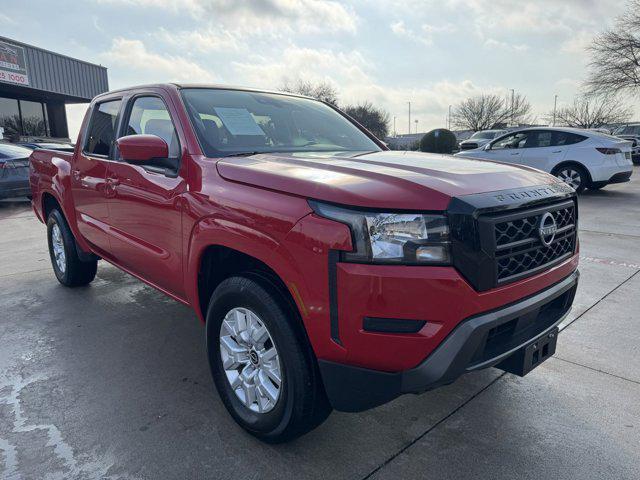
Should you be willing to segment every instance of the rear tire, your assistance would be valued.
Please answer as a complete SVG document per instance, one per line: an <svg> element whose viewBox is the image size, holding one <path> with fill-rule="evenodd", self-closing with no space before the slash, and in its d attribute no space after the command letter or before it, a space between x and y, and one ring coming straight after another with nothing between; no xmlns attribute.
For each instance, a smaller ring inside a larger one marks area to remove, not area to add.
<svg viewBox="0 0 640 480"><path fill-rule="evenodd" d="M572 187L578 193L583 192L590 182L590 177L586 169L579 165L575 164L567 164L556 168L552 171L552 175L556 176L560 180Z"/></svg>
<svg viewBox="0 0 640 480"><path fill-rule="evenodd" d="M213 379L224 405L237 423L251 434L269 443L285 442L299 437L321 424L331 413L315 358L296 315L273 284L261 277L250 275L227 278L216 288L210 300L206 324L208 356Z"/></svg>
<svg viewBox="0 0 640 480"><path fill-rule="evenodd" d="M47 221L47 234L50 257L53 269L57 279L62 284L68 287L74 287L87 285L95 278L97 270L97 260L83 261L79 258L75 240L66 220L62 214L58 209L53 209L49 215Z"/></svg>

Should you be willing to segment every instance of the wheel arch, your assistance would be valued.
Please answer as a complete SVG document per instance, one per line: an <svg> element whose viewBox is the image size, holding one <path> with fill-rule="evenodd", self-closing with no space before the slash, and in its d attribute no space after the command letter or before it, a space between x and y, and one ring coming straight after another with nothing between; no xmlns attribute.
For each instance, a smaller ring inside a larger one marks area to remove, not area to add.
<svg viewBox="0 0 640 480"><path fill-rule="evenodd" d="M287 307L300 317L300 312L290 291L282 277L270 266L262 260L252 255L221 244L210 244L205 247L199 256L197 286L197 307L200 311L201 319L205 318L209 300L214 291L221 282L230 277L238 275L248 276L262 283L266 283L273 287Z"/></svg>
<svg viewBox="0 0 640 480"><path fill-rule="evenodd" d="M44 191L41 196L41 210L43 215L43 219L46 224L48 217L52 210L56 208L60 210L61 214L66 217L64 210L61 204L57 198L50 191Z"/></svg>
<svg viewBox="0 0 640 480"><path fill-rule="evenodd" d="M556 172L565 167L570 166L578 166L586 172L587 176L587 186L591 184L593 180L592 181L591 173L589 168L579 161L573 160L564 160L555 166L551 169L551 174L555 176Z"/></svg>

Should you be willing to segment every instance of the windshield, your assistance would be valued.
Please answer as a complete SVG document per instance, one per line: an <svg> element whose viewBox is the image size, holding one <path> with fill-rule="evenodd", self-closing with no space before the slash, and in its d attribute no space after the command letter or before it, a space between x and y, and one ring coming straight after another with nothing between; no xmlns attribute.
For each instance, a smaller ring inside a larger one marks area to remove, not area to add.
<svg viewBox="0 0 640 480"><path fill-rule="evenodd" d="M497 131L478 131L471 136L472 139L492 139L496 137L501 132Z"/></svg>
<svg viewBox="0 0 640 480"><path fill-rule="evenodd" d="M640 134L640 126L626 126L624 127L620 127L614 131L614 135L636 135Z"/></svg>
<svg viewBox="0 0 640 480"><path fill-rule="evenodd" d="M205 154L212 157L254 152L380 151L378 145L347 119L330 107L318 101L285 95L256 92L214 89L190 88L181 91L190 117Z"/></svg>

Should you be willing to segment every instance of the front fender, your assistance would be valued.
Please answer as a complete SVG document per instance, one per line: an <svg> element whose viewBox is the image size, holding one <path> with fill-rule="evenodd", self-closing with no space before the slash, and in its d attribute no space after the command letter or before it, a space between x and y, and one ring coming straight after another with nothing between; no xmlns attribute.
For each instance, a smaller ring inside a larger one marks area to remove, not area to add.
<svg viewBox="0 0 640 480"><path fill-rule="evenodd" d="M200 319L204 322L205 312L201 311L198 290L198 276L202 260L206 250L212 246L219 246L226 247L256 258L268 266L286 282L285 278L290 278L293 267L280 250L280 242L273 235L248 226L225 219L210 216L199 220L193 227L188 244L185 275L189 302L195 309Z"/></svg>
<svg viewBox="0 0 640 480"><path fill-rule="evenodd" d="M262 262L275 272L286 286L297 307L316 355L338 361L344 359L345 350L331 340L328 333L329 325L328 274L328 254L331 249L351 249L351 239L348 226L309 214L298 221L282 239L268 233L246 225L212 217L203 218L194 226L190 239L186 264L185 283L189 302L196 311L201 321L205 322L205 314L200 307L198 284L200 266L206 249L211 246L222 246L241 252Z"/></svg>

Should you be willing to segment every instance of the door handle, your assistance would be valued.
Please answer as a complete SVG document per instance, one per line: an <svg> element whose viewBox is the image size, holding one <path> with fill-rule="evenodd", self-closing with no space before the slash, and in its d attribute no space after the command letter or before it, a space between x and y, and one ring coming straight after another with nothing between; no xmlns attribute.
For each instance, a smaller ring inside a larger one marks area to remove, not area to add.
<svg viewBox="0 0 640 480"><path fill-rule="evenodd" d="M114 197L116 194L117 187L120 183L118 179L114 177L107 177L105 180L105 196L108 197Z"/></svg>
<svg viewBox="0 0 640 480"><path fill-rule="evenodd" d="M71 172L71 173L73 180L78 181L80 180L80 171L76 169L73 169Z"/></svg>
<svg viewBox="0 0 640 480"><path fill-rule="evenodd" d="M518 155L520 155L520 153L518 152L514 152L510 154L513 156Z"/></svg>
<svg viewBox="0 0 640 480"><path fill-rule="evenodd" d="M562 150L559 150L551 152L555 154L556 153L562 153Z"/></svg>

